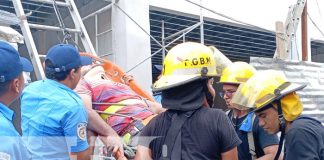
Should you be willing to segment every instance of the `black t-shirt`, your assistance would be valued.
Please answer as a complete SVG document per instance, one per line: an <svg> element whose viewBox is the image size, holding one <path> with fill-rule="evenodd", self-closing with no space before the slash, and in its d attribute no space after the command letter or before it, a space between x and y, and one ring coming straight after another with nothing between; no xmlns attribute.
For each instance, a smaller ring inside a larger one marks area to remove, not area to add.
<svg viewBox="0 0 324 160"><path fill-rule="evenodd" d="M286 135L284 160L288 160L324 160L324 128L320 122L314 119L308 117L302 116L292 122L291 126L287 132Z"/></svg>
<svg viewBox="0 0 324 160"><path fill-rule="evenodd" d="M268 134L263 128L258 125L259 122L258 117L255 117L252 130L253 132L253 136L256 153L256 154L258 158L264 156L265 154L263 150L266 147L279 144L279 139L277 135L273 134ZM249 149L248 136L248 132L242 131L241 132L240 128L244 120L247 116L247 115L243 117L235 119L232 115L232 112L229 113L229 117L235 129L235 130L242 142L238 147L238 156L239 160L251 160L252 158Z"/></svg>
<svg viewBox="0 0 324 160"><path fill-rule="evenodd" d="M241 142L236 134L234 129L224 112L218 109L202 107L195 112L190 118L188 118L181 129L181 158L187 160L200 160L221 159L221 153L228 151L239 145ZM142 137L147 137L143 138L150 141L146 141L142 139L140 141L140 145L146 146L150 148L152 152L153 159L160 159L162 152L162 146L164 143L165 137L171 124L171 117L170 112L166 111L153 119L150 122L143 130L141 134Z"/></svg>

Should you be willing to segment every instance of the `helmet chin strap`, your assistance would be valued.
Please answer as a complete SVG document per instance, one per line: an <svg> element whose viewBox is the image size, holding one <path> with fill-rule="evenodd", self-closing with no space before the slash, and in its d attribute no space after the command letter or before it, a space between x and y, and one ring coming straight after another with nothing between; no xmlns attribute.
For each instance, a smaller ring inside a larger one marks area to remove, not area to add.
<svg viewBox="0 0 324 160"><path fill-rule="evenodd" d="M283 143L285 136L286 122L283 115L282 110L281 103L280 99L276 100L275 103L277 103L277 108L279 123L279 128L281 132L280 140L279 142L279 146L275 157L274 160L278 160L283 146ZM276 89L278 90L275 90L275 94L278 98L280 94L280 90Z"/></svg>

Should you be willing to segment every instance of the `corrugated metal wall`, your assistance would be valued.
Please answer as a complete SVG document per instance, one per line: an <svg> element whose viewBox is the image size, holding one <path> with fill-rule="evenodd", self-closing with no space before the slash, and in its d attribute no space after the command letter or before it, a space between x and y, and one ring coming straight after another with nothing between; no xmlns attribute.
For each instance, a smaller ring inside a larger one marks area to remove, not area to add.
<svg viewBox="0 0 324 160"><path fill-rule="evenodd" d="M303 114L308 115L317 119L324 123L324 63L304 62L293 61L283 60L268 58L261 58L251 57L250 62L253 66L255 66L257 70L266 70L271 69L281 71L285 74L290 81L301 84L307 84L307 87L302 90L297 92L299 94L302 101L304 105L304 109Z"/></svg>

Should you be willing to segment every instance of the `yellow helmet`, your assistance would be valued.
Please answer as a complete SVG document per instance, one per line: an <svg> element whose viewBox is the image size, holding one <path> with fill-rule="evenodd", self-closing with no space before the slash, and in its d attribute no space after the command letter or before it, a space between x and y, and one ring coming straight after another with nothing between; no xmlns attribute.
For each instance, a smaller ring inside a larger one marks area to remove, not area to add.
<svg viewBox="0 0 324 160"><path fill-rule="evenodd" d="M182 43L177 45L170 50L166 56L163 64L162 75L160 79L153 84L153 91L159 91L182 85L200 78L204 76L210 77L218 75L216 69L216 64L213 53L212 49L202 44L198 43L191 42Z"/></svg>
<svg viewBox="0 0 324 160"><path fill-rule="evenodd" d="M225 68L222 73L219 83L240 84L246 82L256 71L254 67L251 65L245 62L234 62L233 64Z"/></svg>
<svg viewBox="0 0 324 160"><path fill-rule="evenodd" d="M280 100L282 110L284 118L288 121L292 121L296 118L301 114L303 110L303 106L296 92L297 91L304 88L307 85L294 84L288 81L284 74L277 71L270 70L266 71L261 71L257 72L245 83L241 84L236 92L233 97L231 102L237 109L244 110L253 108L257 112L272 106L268 104L272 103L274 107L277 107L273 101Z"/></svg>

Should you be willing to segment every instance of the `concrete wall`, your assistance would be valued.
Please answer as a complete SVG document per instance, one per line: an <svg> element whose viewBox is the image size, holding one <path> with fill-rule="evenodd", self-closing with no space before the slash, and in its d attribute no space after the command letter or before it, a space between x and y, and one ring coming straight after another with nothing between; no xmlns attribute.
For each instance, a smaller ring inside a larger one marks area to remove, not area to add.
<svg viewBox="0 0 324 160"><path fill-rule="evenodd" d="M132 21L120 10L116 7L112 7L112 26L113 42L112 40L114 58L115 62L125 71L127 71L151 55L150 44L150 37L139 27ZM138 23L146 32L150 33L149 14L149 2L145 0L127 1L123 0L116 3ZM140 86L147 91L151 91L150 87L152 82L152 74L151 59L149 59L130 72L129 74L133 75Z"/></svg>

